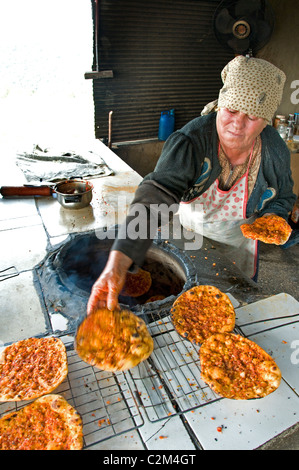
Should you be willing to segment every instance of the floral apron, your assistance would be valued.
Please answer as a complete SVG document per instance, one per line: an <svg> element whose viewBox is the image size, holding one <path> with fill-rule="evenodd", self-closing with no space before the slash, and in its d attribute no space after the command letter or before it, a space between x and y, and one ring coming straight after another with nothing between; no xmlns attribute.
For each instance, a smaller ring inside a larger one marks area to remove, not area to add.
<svg viewBox="0 0 299 470"><path fill-rule="evenodd" d="M246 173L227 191L222 191L219 187L219 182L218 178L202 195L188 202L181 202L179 211L180 221L185 229L194 231L210 239L224 244L223 249L224 254L246 275L250 278L254 277L257 265L257 241L245 238L242 233L240 227L244 223L250 223L254 218L246 219L246 207L248 199L248 174L253 152L253 146L252 148Z"/></svg>

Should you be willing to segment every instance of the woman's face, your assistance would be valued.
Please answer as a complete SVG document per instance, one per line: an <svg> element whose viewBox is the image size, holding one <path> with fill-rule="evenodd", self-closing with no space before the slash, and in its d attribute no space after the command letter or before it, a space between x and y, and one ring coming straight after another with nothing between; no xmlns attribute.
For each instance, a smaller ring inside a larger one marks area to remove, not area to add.
<svg viewBox="0 0 299 470"><path fill-rule="evenodd" d="M240 149L240 152L250 149L255 139L262 131L266 127L267 123L264 119L251 116L239 111L232 110L225 108L221 108L217 113L217 131L221 144L228 148L236 150Z"/></svg>

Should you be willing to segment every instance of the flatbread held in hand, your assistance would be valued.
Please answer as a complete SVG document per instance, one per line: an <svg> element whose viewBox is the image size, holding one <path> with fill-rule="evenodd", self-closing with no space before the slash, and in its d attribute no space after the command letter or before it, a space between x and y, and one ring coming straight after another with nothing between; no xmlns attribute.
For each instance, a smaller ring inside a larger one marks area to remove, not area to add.
<svg viewBox="0 0 299 470"><path fill-rule="evenodd" d="M86 362L101 369L109 371L117 371L126 370L134 367L149 357L152 352L154 347L153 340L144 321L128 310L113 311L103 308L95 311L86 317L78 327L75 342L75 348L79 356Z"/></svg>
<svg viewBox="0 0 299 470"><path fill-rule="evenodd" d="M270 214L256 219L253 223L249 224L243 224L240 226L242 233L244 237L249 239L258 240L267 244L283 245L287 242L291 234L292 229L285 219L281 217L274 214Z"/></svg>

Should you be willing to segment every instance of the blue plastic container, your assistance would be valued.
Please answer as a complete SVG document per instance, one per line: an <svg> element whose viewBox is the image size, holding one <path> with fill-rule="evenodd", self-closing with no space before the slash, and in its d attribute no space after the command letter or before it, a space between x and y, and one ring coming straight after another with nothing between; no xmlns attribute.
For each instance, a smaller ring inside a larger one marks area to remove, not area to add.
<svg viewBox="0 0 299 470"><path fill-rule="evenodd" d="M159 123L158 139L162 141L164 141L172 134L174 130L175 120L174 109L170 110L161 112L161 115Z"/></svg>

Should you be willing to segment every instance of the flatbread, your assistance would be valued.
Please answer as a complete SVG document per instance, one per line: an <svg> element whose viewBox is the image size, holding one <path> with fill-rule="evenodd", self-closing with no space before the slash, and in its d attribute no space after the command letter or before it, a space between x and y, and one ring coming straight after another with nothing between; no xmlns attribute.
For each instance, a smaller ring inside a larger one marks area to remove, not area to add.
<svg viewBox="0 0 299 470"><path fill-rule="evenodd" d="M160 300L164 300L165 298L165 296L163 295L156 294L158 295L154 295L149 298L145 303L155 302Z"/></svg>
<svg viewBox="0 0 299 470"><path fill-rule="evenodd" d="M0 419L0 450L80 450L83 446L83 438L82 421L80 416L76 410L60 395L51 394L42 397L27 405L18 411L12 412L7 414Z"/></svg>
<svg viewBox="0 0 299 470"><path fill-rule="evenodd" d="M68 371L66 350L62 341L58 338L50 337L44 338L30 338L16 342L6 347L1 354L0 361L0 401L10 401L29 400L34 399L51 392L66 378Z"/></svg>
<svg viewBox="0 0 299 470"><path fill-rule="evenodd" d="M148 292L152 284L152 280L150 272L144 270L139 268L138 272L134 273L127 272L125 284L121 292L121 295L131 297L138 297Z"/></svg>
<svg viewBox="0 0 299 470"><path fill-rule="evenodd" d="M235 325L235 313L234 308L228 296L224 293L214 286L204 285L200 285L192 288L180 295L174 303L171 309L171 313L172 321L176 330L179 334L195 344L200 344L211 335L217 332L228 332L232 331Z"/></svg>
<svg viewBox="0 0 299 470"><path fill-rule="evenodd" d="M201 378L217 394L223 397L233 399L249 399L265 397L274 391L278 388L281 380L281 373L273 358L266 353L262 348L252 341L242 336L229 333L222 334L218 333L208 338L202 345L200 349Z"/></svg>
<svg viewBox="0 0 299 470"><path fill-rule="evenodd" d="M109 371L117 371L126 370L134 367L149 357L152 352L154 347L153 340L147 329L145 322L128 310L115 311L111 311L107 309L99 309L88 315L78 327L75 342L75 348L79 356L86 362L101 369Z"/></svg>
<svg viewBox="0 0 299 470"><path fill-rule="evenodd" d="M291 235L292 229L285 219L281 217L274 214L264 216L256 219L252 224L243 224L240 226L243 236L247 238L260 241L269 244L282 245L286 243Z"/></svg>

